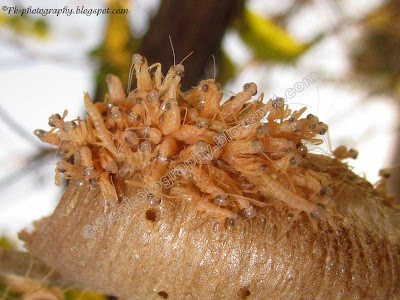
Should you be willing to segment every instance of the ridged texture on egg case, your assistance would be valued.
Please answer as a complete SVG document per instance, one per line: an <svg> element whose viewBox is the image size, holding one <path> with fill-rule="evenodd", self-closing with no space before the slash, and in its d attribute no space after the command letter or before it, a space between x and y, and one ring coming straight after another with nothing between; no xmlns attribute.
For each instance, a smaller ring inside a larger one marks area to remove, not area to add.
<svg viewBox="0 0 400 300"><path fill-rule="evenodd" d="M85 225L90 224L98 217L112 210L106 209L98 185L91 186L86 182L71 181L53 215L38 221L34 233L21 232L20 236L30 253L66 276L85 285L88 289L130 299L243 299L400 299L400 273L399 212L386 206L370 184L347 170L347 166L334 159L310 154L308 158L310 164L335 178L344 178L339 185L333 203L327 205L324 217L320 220L312 220L307 214L285 206L267 206L252 219L242 221L232 227L224 228L221 224L197 211L189 203L181 201L162 201L157 208L150 208L147 201L135 202L131 207L128 218L120 218L109 226L104 225L94 238L84 238L82 232ZM121 179L116 178L116 188L126 197L134 196L136 192L132 186L125 185Z"/></svg>

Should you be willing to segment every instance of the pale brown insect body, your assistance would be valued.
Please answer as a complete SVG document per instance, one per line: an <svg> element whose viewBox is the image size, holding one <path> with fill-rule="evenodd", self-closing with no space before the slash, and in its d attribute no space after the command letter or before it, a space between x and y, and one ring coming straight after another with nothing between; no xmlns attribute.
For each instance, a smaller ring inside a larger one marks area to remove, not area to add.
<svg viewBox="0 0 400 300"><path fill-rule="evenodd" d="M36 130L35 134L42 140L58 147L67 159L57 164L55 183L61 184L61 172L69 179L80 178L98 181L104 198L116 202L121 201L113 182L116 177L123 173L128 183L145 187L154 185L164 176L170 176L178 187L189 188L198 194L196 205L201 211L210 213L223 224L229 210L234 216L245 210L241 215L247 218L257 212L255 207L278 201L314 217L322 217L324 210L320 204L326 194L317 192L332 183L330 177L309 169L306 164L307 152L306 142L319 143L318 135L326 132L327 126L311 113L305 118L301 118L305 108L292 112L281 98L272 99L263 105L263 93L254 102L249 101L258 93L256 83L246 83L242 91L221 106L222 93L214 80L202 80L199 86L186 93L180 92L180 83L185 71L182 64L172 66L164 78L161 72L161 64L155 64L148 67L147 60L138 54L134 54L129 84L135 71L137 87L126 96L120 80L111 74L107 78L109 92L106 103L93 103L88 94L84 94L84 101L88 114L85 121L78 118L73 121L65 121L66 111L62 116L55 114L50 117L49 125L53 127L49 132ZM252 182L257 193L245 197L240 187L247 182ZM194 158L194 165L187 171L175 172L174 168ZM218 161L223 161L230 167L220 171ZM160 192L168 196L171 191L164 186ZM155 67L155 72L152 77L148 70ZM74 156L75 162L71 163L68 158ZM349 154L337 154L345 159Z"/></svg>
<svg viewBox="0 0 400 300"><path fill-rule="evenodd" d="M221 106L222 92L215 80L205 80L185 94L179 88L185 71L182 64L174 65L163 78L160 64L149 65L144 57L134 54L127 95L123 90L120 80L112 75L107 77L109 92L104 103L93 103L88 94L83 95L88 114L85 119L65 120L66 112L61 116L56 114L49 118L50 131L34 130L39 139L56 147L64 157L57 163L55 182L60 185L62 173L70 182L54 214L37 223L34 233L24 232L20 234L30 252L57 270L92 289L124 298L139 299L258 299L398 299L400 294L400 243L399 214L391 206L384 188L384 179L377 184L377 189L351 172L348 166L338 160L357 157L355 151L341 146L332 153L339 159L310 154L307 148L308 143L319 144L328 127L312 114L303 117L306 107L293 112L281 97L263 102L264 94L252 101L257 92L255 83L245 84L242 91ZM136 76L137 88L130 91L133 70ZM95 229L95 238L83 235L88 228ZM155 72L151 75L148 70L155 67Z"/></svg>

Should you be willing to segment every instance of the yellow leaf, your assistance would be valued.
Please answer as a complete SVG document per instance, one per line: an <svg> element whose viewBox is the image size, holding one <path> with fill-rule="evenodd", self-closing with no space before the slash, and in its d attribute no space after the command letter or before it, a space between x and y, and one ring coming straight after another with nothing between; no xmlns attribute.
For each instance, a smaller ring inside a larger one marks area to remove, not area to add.
<svg viewBox="0 0 400 300"><path fill-rule="evenodd" d="M132 55L127 49L127 44L131 38L130 25L126 15L124 14L112 14L108 17L104 43L106 51L107 60L112 64L117 66L121 66L126 67L129 63ZM112 8L119 8L119 6L113 6Z"/></svg>
<svg viewBox="0 0 400 300"><path fill-rule="evenodd" d="M74 290L70 290L65 293L65 300L106 300L107 298L107 296L100 294L92 292L86 291Z"/></svg>
<svg viewBox="0 0 400 300"><path fill-rule="evenodd" d="M7 15L4 13L0 12L0 25L3 25L7 23Z"/></svg>
<svg viewBox="0 0 400 300"><path fill-rule="evenodd" d="M295 59L301 55L304 51L308 49L309 45L302 44L293 39L290 35L277 25L271 21L245 8L241 26L239 26L239 32L244 42L251 47L257 57L264 60L290 61Z"/></svg>

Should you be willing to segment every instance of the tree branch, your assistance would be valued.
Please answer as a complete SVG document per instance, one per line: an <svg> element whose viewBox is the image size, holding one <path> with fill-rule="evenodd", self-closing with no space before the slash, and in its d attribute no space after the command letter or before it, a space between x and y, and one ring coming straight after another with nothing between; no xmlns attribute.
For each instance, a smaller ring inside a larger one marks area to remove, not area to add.
<svg viewBox="0 0 400 300"><path fill-rule="evenodd" d="M150 64L160 62L164 67L163 72L166 72L173 63L173 56L169 40L169 36L171 36L176 55L176 63L178 63L188 54L192 51L195 52L186 63L187 67L185 71L185 79L182 83L183 90L187 89L196 84L204 75L205 67L212 62L211 54L218 56L223 36L232 19L242 11L244 2L243 0L204 0L200 1L194 0L189 1L171 0L166 0L161 3L159 11L152 21L149 29L143 40L139 53L146 57Z"/></svg>

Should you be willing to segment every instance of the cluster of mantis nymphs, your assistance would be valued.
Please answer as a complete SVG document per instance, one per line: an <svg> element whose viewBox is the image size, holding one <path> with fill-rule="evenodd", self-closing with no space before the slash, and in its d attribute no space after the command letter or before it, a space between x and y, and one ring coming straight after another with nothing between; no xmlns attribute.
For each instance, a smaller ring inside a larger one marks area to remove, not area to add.
<svg viewBox="0 0 400 300"><path fill-rule="evenodd" d="M122 178L128 184L142 189L159 181L178 165L186 161L192 154L200 151L209 155L194 161L189 168L177 173L173 184L148 195L149 206L157 206L163 201L188 201L198 210L222 222L233 224L235 220L252 218L264 207L270 205L282 205L302 211L315 218L322 216L325 210L323 198L332 197L332 178L327 174L306 166L308 157L306 143L319 144L323 141L317 137L326 133L328 127L312 114L302 117L306 108L293 111L279 98L263 102L263 93L257 99L257 86L253 83L244 84L242 91L221 104L223 94L215 80L204 80L187 92L180 91L180 82L184 74L183 64L173 65L164 78L160 64L149 65L141 55L134 54L132 71L136 74L137 88L126 95L118 77L111 75L107 76L108 92L104 102L93 102L87 93L83 97L88 114L85 119L65 120L66 110L62 116L58 114L51 115L48 122L52 129L48 131L35 130L35 134L44 142L54 145L64 157L56 164L56 184L61 185L61 172L68 179L86 180L92 185L99 185L104 199L118 203L121 199L114 185L115 177ZM356 154L340 147L338 154L342 159ZM226 142L222 145L217 145L222 136Z"/></svg>

